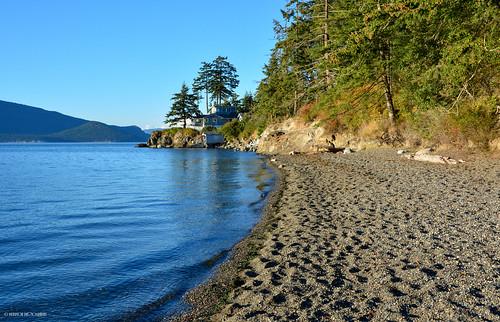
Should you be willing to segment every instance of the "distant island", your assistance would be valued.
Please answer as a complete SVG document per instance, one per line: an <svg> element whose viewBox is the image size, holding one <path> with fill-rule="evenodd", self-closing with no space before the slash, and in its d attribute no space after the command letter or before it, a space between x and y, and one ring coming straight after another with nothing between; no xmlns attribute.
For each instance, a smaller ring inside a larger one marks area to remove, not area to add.
<svg viewBox="0 0 500 322"><path fill-rule="evenodd" d="M109 125L99 122L76 118L53 111L49 111L39 108L0 100L0 142L34 142L38 141L43 142L144 142L149 136L137 126L125 126L125 127Z"/></svg>

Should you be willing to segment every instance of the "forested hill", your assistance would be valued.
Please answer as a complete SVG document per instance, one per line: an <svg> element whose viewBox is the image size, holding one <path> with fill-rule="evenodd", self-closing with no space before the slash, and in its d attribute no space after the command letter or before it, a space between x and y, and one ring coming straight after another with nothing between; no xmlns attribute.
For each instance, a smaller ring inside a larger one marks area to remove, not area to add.
<svg viewBox="0 0 500 322"><path fill-rule="evenodd" d="M282 10L282 19L275 22L276 44L264 69L265 76L258 87L255 104L244 125L243 136L262 131L268 123L295 116L301 117L308 121L318 120L332 132L349 132L361 135L369 135L373 132L390 132L402 138L412 136L431 142L457 144L473 143L481 146L498 136L498 124L500 52L500 13L498 1L406 0L303 0L290 0Z"/></svg>
<svg viewBox="0 0 500 322"><path fill-rule="evenodd" d="M139 128L135 126L125 127L111 126L103 123L95 122L69 116L56 112L49 111L39 108L4 101L0 101L0 142L40 141L53 142L104 142L108 141L115 142L142 142L147 139L147 135Z"/></svg>

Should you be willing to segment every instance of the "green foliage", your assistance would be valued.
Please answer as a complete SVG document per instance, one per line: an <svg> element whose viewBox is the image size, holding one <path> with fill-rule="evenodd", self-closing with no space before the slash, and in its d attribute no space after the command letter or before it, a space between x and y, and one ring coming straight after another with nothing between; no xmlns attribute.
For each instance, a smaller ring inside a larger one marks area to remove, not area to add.
<svg viewBox="0 0 500 322"><path fill-rule="evenodd" d="M212 65L206 62L202 62L202 65L198 73L198 75L194 80L192 86L194 94L201 98L202 92L204 92L206 104L206 109L208 114L209 94L209 92L211 75L211 71Z"/></svg>
<svg viewBox="0 0 500 322"><path fill-rule="evenodd" d="M217 132L219 130L215 127L213 126L206 126L200 131L203 133L213 132Z"/></svg>
<svg viewBox="0 0 500 322"><path fill-rule="evenodd" d="M457 114L452 113L451 116L453 122L460 130L463 135L474 143L481 147L486 148L489 140L494 139L500 129L498 126L499 122L499 118L496 112L496 107L495 100L491 99L476 100L472 106L465 108Z"/></svg>
<svg viewBox="0 0 500 322"><path fill-rule="evenodd" d="M250 112L253 108L255 104L255 100L253 94L247 91L241 100L241 104L239 105L238 112L241 113L246 113Z"/></svg>
<svg viewBox="0 0 500 322"><path fill-rule="evenodd" d="M161 133L160 136L163 135L171 136L172 137L179 131L183 129L184 128L177 127L173 127L175 128L171 128L165 129L161 131L157 131L153 132L154 134Z"/></svg>
<svg viewBox="0 0 500 322"><path fill-rule="evenodd" d="M421 0L368 0L364 1L344 0L289 0L282 11L282 20L275 22L276 44L264 69L264 78L259 85L255 97L257 102L250 109L251 114L242 135L258 132L260 126L295 115L302 115L307 120L324 119L336 129L354 131L374 119L392 119L392 127L406 123L424 136L435 139L441 133L460 132L461 140L487 140L498 134L491 110L498 98L500 60L499 55L499 30L500 10L497 2L489 0L463 1Z"/></svg>
<svg viewBox="0 0 500 322"><path fill-rule="evenodd" d="M239 84L238 76L236 68L228 61L227 57L217 56L211 63L203 62L197 77L193 83L193 90L198 97L204 89L207 103L207 105L209 100L211 101L217 105L221 105L224 103L228 103L235 99L235 90ZM211 95L209 99L209 94Z"/></svg>
<svg viewBox="0 0 500 322"><path fill-rule="evenodd" d="M173 103L170 112L166 116L165 123L167 124L176 123L183 120L183 127L186 128L186 123L187 119L197 116L202 115L198 108L197 99L198 99L197 95L191 94L189 93L189 89L186 84L183 84L179 93L174 94L173 99L172 97Z"/></svg>
<svg viewBox="0 0 500 322"><path fill-rule="evenodd" d="M234 93L233 93L230 100L228 101L226 100L223 105L227 106L231 106L236 108L236 110L240 110L242 102L239 97L238 94Z"/></svg>
<svg viewBox="0 0 500 322"><path fill-rule="evenodd" d="M200 134L200 132L194 129L190 128L184 128L176 127L174 128L170 128L162 130L161 133L162 135L172 137L172 138L177 134L187 137L187 136L192 137L196 136Z"/></svg>
<svg viewBox="0 0 500 322"><path fill-rule="evenodd" d="M239 82L236 68L227 60L227 57L218 56L214 60L211 65L211 69L209 81L209 90L212 94L212 100L216 105L221 105L223 101L233 97L234 91L239 84Z"/></svg>
<svg viewBox="0 0 500 322"><path fill-rule="evenodd" d="M244 123L237 120L233 120L223 125L219 130L220 133L223 134L227 141L228 140L237 139L243 131L244 130L245 124Z"/></svg>
<svg viewBox="0 0 500 322"><path fill-rule="evenodd" d="M243 138L249 138L255 135L259 135L263 133L269 123L269 121L264 115L254 114L243 120L244 126L244 128L240 136Z"/></svg>

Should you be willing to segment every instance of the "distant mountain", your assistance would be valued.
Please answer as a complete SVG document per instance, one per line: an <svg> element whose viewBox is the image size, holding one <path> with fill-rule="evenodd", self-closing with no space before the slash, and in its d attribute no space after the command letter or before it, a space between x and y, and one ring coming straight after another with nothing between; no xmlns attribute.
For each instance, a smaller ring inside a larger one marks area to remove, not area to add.
<svg viewBox="0 0 500 322"><path fill-rule="evenodd" d="M143 131L148 134L151 134L156 131L161 131L165 129L163 128L153 128L151 129L144 129Z"/></svg>
<svg viewBox="0 0 500 322"><path fill-rule="evenodd" d="M148 135L136 126L119 127L73 117L56 112L48 111L43 109L0 100L0 142L20 142L33 141L56 142L143 142L147 140Z"/></svg>

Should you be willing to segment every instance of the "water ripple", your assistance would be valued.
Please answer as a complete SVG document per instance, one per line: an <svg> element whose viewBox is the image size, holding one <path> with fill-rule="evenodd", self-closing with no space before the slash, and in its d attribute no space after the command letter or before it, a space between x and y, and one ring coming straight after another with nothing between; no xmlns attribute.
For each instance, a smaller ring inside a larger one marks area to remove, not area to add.
<svg viewBox="0 0 500 322"><path fill-rule="evenodd" d="M273 184L273 174L256 154L213 150L158 150L136 149L126 144L52 144L0 145L1 200L0 207L0 311L48 312L48 320L95 321L124 320L150 321L185 308L181 298L184 293L208 277L222 260L227 257L231 247L247 234L258 219L266 196Z"/></svg>

